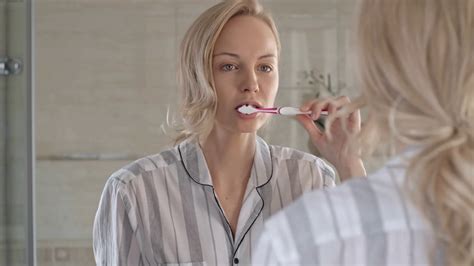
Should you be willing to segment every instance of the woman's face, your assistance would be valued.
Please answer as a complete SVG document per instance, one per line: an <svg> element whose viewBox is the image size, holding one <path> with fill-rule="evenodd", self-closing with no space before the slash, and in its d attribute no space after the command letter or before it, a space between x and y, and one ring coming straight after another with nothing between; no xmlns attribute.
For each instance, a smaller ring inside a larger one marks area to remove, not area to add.
<svg viewBox="0 0 474 266"><path fill-rule="evenodd" d="M214 48L213 67L214 82L218 100L216 119L216 126L232 133L248 133L255 132L264 124L268 114L261 114L245 115L238 112L237 108L245 104L249 104L259 107L273 107L278 85L278 55L276 39L271 29L265 22L258 18L250 16L237 16L228 21L217 40Z"/></svg>

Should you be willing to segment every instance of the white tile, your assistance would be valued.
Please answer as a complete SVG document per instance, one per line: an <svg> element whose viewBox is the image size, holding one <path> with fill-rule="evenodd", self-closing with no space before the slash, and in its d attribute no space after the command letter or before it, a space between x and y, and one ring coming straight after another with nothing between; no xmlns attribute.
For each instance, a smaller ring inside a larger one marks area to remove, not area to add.
<svg viewBox="0 0 474 266"><path fill-rule="evenodd" d="M116 104L102 104L88 104L62 105L60 109L53 105L44 106L38 111L37 132L37 155L77 154L84 153L107 154L147 154L154 153L166 146L171 141L161 131L160 127L166 120L166 103L152 103L144 104L140 103ZM54 114L55 119L49 118Z"/></svg>
<svg viewBox="0 0 474 266"><path fill-rule="evenodd" d="M38 8L37 23L37 152L41 155L68 154L81 152L98 153L130 153L141 154L150 153L163 146L168 140L163 137L160 131L161 124L165 122L167 105L175 105L176 95L175 69L176 65L176 39L173 24L175 20L173 7L149 3L128 4L124 3L116 4L98 2L82 4L41 3Z"/></svg>
<svg viewBox="0 0 474 266"><path fill-rule="evenodd" d="M39 241L46 240L90 240L92 237L92 227L94 218L98 205L101 193L105 184L106 180L114 171L128 163L127 161L38 161L36 172L36 222L37 238Z"/></svg>

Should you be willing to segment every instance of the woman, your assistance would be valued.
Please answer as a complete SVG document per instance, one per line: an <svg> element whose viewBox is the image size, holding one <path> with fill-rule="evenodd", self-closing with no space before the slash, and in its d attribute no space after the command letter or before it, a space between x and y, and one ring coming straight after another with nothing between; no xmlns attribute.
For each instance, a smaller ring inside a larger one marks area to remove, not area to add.
<svg viewBox="0 0 474 266"><path fill-rule="evenodd" d="M308 193L284 211L273 217L266 226L254 261L256 265L447 265L474 265L474 217L474 127L474 0L363 0L360 7L357 32L361 98L334 115L342 116L364 105L368 108L369 118L360 136L362 147L379 144L373 136L390 136L398 152L384 167L366 179L352 180L333 189Z"/></svg>
<svg viewBox="0 0 474 266"><path fill-rule="evenodd" d="M156 265L160 264L187 265L214 265L249 264L255 242L260 233L264 221L271 215L297 198L305 191L334 185L334 171L319 158L296 150L268 145L255 134L268 118L265 114L243 115L236 110L240 105L273 106L278 86L278 63L280 46L277 32L273 22L256 1L226 1L209 8L194 22L186 34L181 46L178 79L179 85L183 92L183 105L182 110L183 126L174 148L139 160L114 173L107 182L99 206L94 225L94 251L97 265ZM342 149L345 138L331 143L323 136L313 139L335 166L339 167L341 178L362 174L364 170L359 158L346 156ZM323 102L313 101L304 106L304 110L312 110L316 119L323 108L335 109L349 102L345 97ZM308 128L316 128L310 117L299 117ZM357 111L351 121L356 129L360 120Z"/></svg>

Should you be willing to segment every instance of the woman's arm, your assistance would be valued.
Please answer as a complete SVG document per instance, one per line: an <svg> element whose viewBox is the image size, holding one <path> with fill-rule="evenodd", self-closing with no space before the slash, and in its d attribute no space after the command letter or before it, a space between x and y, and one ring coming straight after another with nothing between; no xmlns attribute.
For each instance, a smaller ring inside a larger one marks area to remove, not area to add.
<svg viewBox="0 0 474 266"><path fill-rule="evenodd" d="M95 259L97 265L140 265L140 254L134 231L130 222L129 212L131 204L130 197L123 188L124 185L118 180L114 178L110 178L107 183L102 194L97 212L95 217L93 229L93 248Z"/></svg>

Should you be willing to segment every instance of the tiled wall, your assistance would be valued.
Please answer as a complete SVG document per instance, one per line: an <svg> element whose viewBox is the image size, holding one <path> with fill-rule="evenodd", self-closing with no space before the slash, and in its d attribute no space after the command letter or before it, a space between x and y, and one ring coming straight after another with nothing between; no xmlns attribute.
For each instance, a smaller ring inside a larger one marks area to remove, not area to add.
<svg viewBox="0 0 474 266"><path fill-rule="evenodd" d="M91 245L92 224L101 191L106 179L112 172L132 159L159 151L168 145L170 140L159 128L165 121L168 106L173 111L177 101L175 74L177 47L186 29L199 13L217 1L203 0L84 0L78 1L38 0L35 5L36 33L36 130L37 166L36 189L38 255L38 265L93 265ZM301 71L315 69L331 73L335 85L339 79L351 84L346 58L351 49L348 30L353 10L353 0L270 0L262 2L272 11L280 29L283 47L281 63L281 84L277 103L296 106L316 93L313 86L303 79ZM283 118L273 120L262 133L271 143L308 150L306 134L295 121ZM354 95L355 91L346 89L345 94Z"/></svg>

